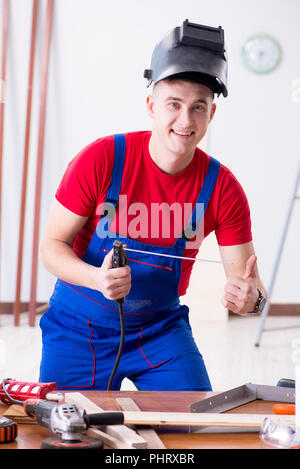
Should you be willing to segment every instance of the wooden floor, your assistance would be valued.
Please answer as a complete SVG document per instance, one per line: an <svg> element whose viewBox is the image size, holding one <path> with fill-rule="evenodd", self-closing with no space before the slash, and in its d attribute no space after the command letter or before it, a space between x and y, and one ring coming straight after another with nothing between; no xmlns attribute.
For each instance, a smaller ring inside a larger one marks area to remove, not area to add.
<svg viewBox="0 0 300 469"><path fill-rule="evenodd" d="M191 321L194 337L203 356L215 391L226 390L247 383L276 385L279 379L284 378L294 379L294 366L291 358L293 340L300 338L300 317L290 316L268 316L266 321L259 348L254 346L259 325L259 317L248 318L232 317L226 322L198 322L192 317ZM0 378L13 378L18 380L37 381L39 374L39 365L41 353L41 336L38 324L39 316L35 327L28 326L28 318L26 313L22 313L20 327L13 327L13 315L0 315ZM135 389L129 381L125 379L121 389L128 390Z"/></svg>

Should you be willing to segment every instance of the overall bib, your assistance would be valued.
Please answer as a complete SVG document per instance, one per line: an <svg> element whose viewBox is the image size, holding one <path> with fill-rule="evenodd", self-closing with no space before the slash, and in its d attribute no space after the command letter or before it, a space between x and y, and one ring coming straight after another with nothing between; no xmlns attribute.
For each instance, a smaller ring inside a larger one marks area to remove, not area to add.
<svg viewBox="0 0 300 469"><path fill-rule="evenodd" d="M212 389L202 357L193 338L188 318L189 311L187 306L180 304L178 293L182 262L192 261L128 251L128 264L131 269L132 287L124 302L125 340L122 356L112 386L113 390L120 389L121 383L125 377L131 380L138 390L191 390L208 391ZM43 342L42 356L40 370L40 382L55 381L58 389L92 389L105 390L117 355L120 338L120 322L117 302L106 298L98 291L64 282L58 278L47 311L40 320ZM128 248L177 256L183 256L187 240L184 236L178 237L173 246L168 247L146 244L111 232L109 228L113 211L108 208L117 206L121 186L125 154L125 135L119 134L114 136L115 144L114 164L110 186L106 197L105 210L100 218L97 228L82 259L89 264L101 267L104 258L112 248L115 239L120 239ZM218 175L220 163L211 157L209 167L197 201L203 208L200 214L195 205L188 227L195 231L205 212Z"/></svg>

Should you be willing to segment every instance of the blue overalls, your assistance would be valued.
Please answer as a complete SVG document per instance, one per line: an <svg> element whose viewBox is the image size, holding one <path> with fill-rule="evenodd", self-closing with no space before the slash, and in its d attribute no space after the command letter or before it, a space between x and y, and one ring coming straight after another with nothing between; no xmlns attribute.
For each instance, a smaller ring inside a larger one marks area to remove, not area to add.
<svg viewBox="0 0 300 469"><path fill-rule="evenodd" d="M178 293L182 262L193 262L180 259L128 251L128 263L131 267L132 287L124 302L125 332L125 340L122 356L112 386L112 390L120 389L121 383L125 377L131 380L138 390L152 390L207 391L212 389L204 362L193 338L188 318L189 311L187 306L180 304ZM117 302L106 299L99 291L70 284L58 279L47 310L40 320L40 326L42 330L43 346L40 373L40 382L56 382L58 389L106 390L109 378L117 355L120 338L120 322ZM146 251L178 256L183 256L187 240L184 236L178 237L174 245L170 247L155 246L147 244L113 233L109 230L111 210L106 210L105 215L100 217L99 223L83 258L85 262L100 267L104 258L112 248L115 239L119 239L130 248ZM115 142L115 154L112 176L105 203L106 208L117 205L121 186L125 153L125 135L119 134L114 136ZM217 178L220 164L217 160L210 158L210 164L197 203L202 205L203 209L201 214L194 209L189 224L194 231L199 224L207 206Z"/></svg>

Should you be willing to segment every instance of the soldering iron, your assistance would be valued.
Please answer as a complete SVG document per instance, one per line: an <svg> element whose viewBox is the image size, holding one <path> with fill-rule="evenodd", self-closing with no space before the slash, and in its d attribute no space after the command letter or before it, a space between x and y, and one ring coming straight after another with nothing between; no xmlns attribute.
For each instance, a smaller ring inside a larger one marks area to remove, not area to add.
<svg viewBox="0 0 300 469"><path fill-rule="evenodd" d="M111 390L113 380L120 361L124 345L125 331L124 316L123 305L125 298L121 298L116 300L118 305L120 320L120 326L121 334L119 347L117 357L111 374L109 380L107 390ZM128 262L128 258L123 248L122 241L116 240L113 245L112 268L116 268L125 266Z"/></svg>

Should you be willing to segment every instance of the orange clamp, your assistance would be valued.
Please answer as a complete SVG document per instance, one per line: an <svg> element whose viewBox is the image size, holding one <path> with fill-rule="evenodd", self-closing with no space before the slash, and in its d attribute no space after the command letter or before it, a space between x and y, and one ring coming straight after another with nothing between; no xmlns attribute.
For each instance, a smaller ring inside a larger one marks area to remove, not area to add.
<svg viewBox="0 0 300 469"><path fill-rule="evenodd" d="M272 409L275 414L290 415L295 415L295 404L289 404L277 403L279 404L275 404Z"/></svg>

